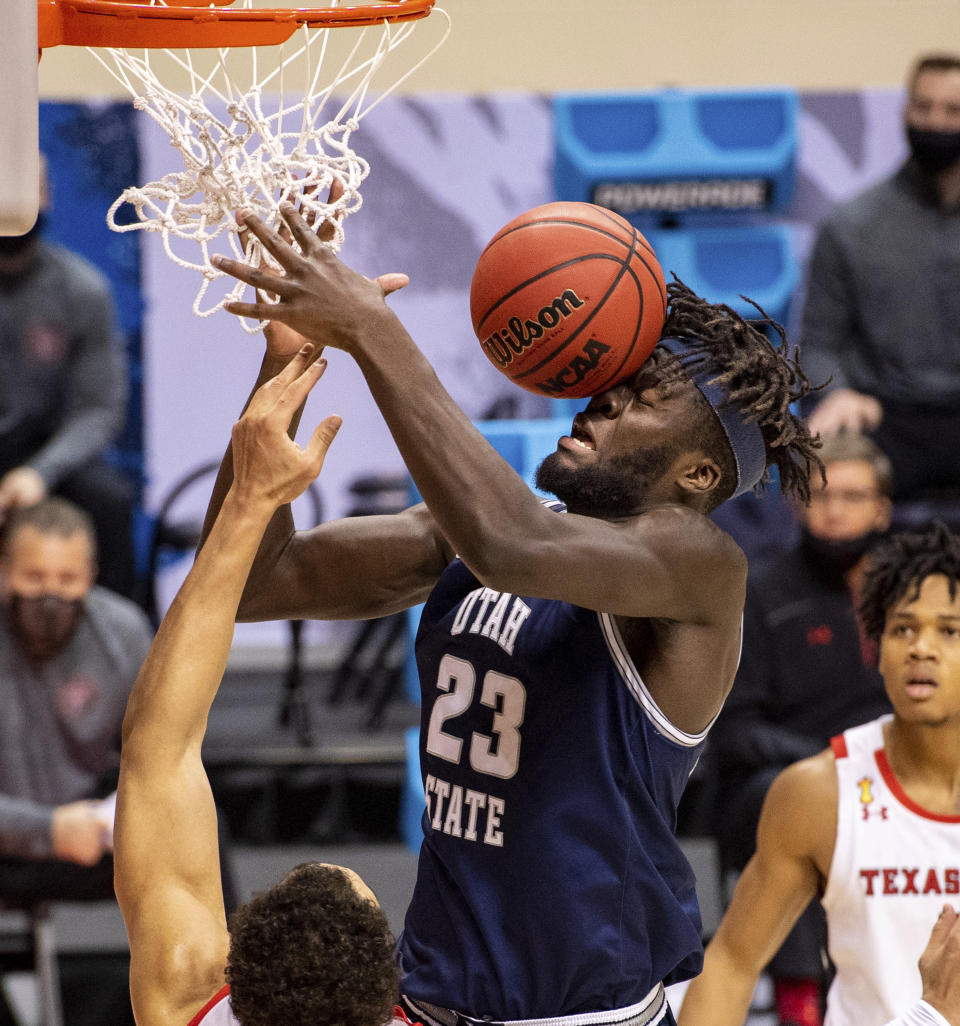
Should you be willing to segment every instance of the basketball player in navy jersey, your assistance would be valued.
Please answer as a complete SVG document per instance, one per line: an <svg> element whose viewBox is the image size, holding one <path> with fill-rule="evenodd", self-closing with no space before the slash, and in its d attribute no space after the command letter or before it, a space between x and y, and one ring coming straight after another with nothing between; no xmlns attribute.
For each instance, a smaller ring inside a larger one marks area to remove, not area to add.
<svg viewBox="0 0 960 1026"><path fill-rule="evenodd" d="M416 645L422 692L421 762L426 798L418 879L398 950L409 1009L426 1023L579 1018L578 1023L672 1023L662 984L698 972L703 954L693 875L673 835L677 802L737 670L746 569L743 553L705 514L727 498L755 487L775 462L784 487L805 497L816 447L789 405L809 388L796 363L727 308L711 307L674 283L665 338L636 377L593 398L540 470L540 484L565 503L566 516L543 504L487 443L440 385L432 369L383 300L406 276L365 279L339 262L287 203L283 214L304 255L252 216L244 221L285 269L281 275L223 259L221 269L278 297L278 303L233 303L229 311L274 321L260 382L276 374L306 338L345 350L357 361L425 503L398 515L347 519L298 533L285 506L266 532L239 609L243 619L376 617L426 601ZM209 514L218 511L236 455L227 452Z"/></svg>
<svg viewBox="0 0 960 1026"><path fill-rule="evenodd" d="M381 1026L389 1020L399 991L393 942L385 916L363 881L349 870L315 863L304 864L235 912L227 930L220 881L216 812L200 753L208 714L224 672L239 598L263 531L278 504L299 495L316 475L340 423L334 417L322 422L303 451L285 435L291 414L323 373L308 347L254 398L248 413L258 424L256 451L243 444L249 422L242 419L234 429L236 478L203 549L165 617L131 694L124 724L115 839L115 887L126 925L131 951L130 986L137 1026Z"/></svg>

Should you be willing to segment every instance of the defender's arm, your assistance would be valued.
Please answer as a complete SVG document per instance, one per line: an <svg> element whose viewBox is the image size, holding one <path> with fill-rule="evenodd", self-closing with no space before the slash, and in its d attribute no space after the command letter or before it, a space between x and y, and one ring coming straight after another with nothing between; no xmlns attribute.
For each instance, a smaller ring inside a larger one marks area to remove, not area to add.
<svg viewBox="0 0 960 1026"><path fill-rule="evenodd" d="M238 473L195 564L166 615L134 686L124 723L115 841L115 887L126 924L131 948L131 995L139 1026L163 1026L188 1019L222 984L228 942L219 871L216 811L200 754L208 713L219 686L230 648L237 603L265 527L278 503L292 501L315 477L339 425L337 417L326 420L303 451L284 434L290 416L322 372L322 364L306 369L307 352L253 398L250 415L263 416L274 426L273 444L238 462ZM246 433L243 419L234 428L235 441Z"/></svg>
<svg viewBox="0 0 960 1026"><path fill-rule="evenodd" d="M828 751L793 765L778 776L769 790L758 827L757 850L740 877L731 903L706 951L703 971L688 987L678 1018L679 1026L743 1026L757 979L825 878L834 845L837 801L836 776L832 754Z"/></svg>

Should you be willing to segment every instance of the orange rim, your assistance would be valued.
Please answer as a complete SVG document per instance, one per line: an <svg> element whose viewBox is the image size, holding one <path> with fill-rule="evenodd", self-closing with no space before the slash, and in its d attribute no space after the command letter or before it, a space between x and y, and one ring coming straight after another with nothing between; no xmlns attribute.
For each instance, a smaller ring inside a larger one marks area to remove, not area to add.
<svg viewBox="0 0 960 1026"><path fill-rule="evenodd" d="M168 7L103 0L38 0L38 41L40 49L61 45L101 47L181 49L212 47L274 45L282 43L301 25L312 27L350 27L417 20L428 16L436 0L405 0L348 7L236 9L225 7L232 0L210 0L215 6L189 6L189 0L168 0Z"/></svg>

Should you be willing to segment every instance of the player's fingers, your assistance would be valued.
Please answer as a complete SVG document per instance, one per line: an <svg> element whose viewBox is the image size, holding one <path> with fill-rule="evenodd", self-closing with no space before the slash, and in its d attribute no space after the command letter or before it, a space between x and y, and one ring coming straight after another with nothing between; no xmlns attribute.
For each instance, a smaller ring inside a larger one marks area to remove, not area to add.
<svg viewBox="0 0 960 1026"><path fill-rule="evenodd" d="M921 956L921 960L934 957L935 953L941 951L951 938L951 934L954 934L954 943L956 943L956 935L960 935L960 927L957 927L958 915L950 905L944 905L938 918L933 928L925 950Z"/></svg>
<svg viewBox="0 0 960 1026"><path fill-rule="evenodd" d="M336 436L342 424L342 419L337 415L331 415L319 424L314 431L309 442L304 451L307 458L314 466L314 476L319 473L328 450Z"/></svg>
<svg viewBox="0 0 960 1026"><path fill-rule="evenodd" d="M283 238L279 232L271 228L255 215L241 210L238 214L238 221L260 240L262 244L277 260L285 270L289 271L299 262L299 256ZM281 211L285 207L294 208L288 203L281 203Z"/></svg>
<svg viewBox="0 0 960 1026"><path fill-rule="evenodd" d="M331 183L328 195L328 203L332 204L336 202L342 197L345 190L343 182L339 178L334 178Z"/></svg>
<svg viewBox="0 0 960 1026"><path fill-rule="evenodd" d="M952 934L955 935L960 935L960 915L951 905L944 905L935 927L935 929L942 929L944 935Z"/></svg>
<svg viewBox="0 0 960 1026"><path fill-rule="evenodd" d="M305 345L276 378L278 384L283 386L277 403L291 412L301 406L314 386L326 369L327 361L323 359L310 362L314 347Z"/></svg>
<svg viewBox="0 0 960 1026"><path fill-rule="evenodd" d="M410 280L408 275L398 272L392 272L378 276L376 280L380 286L385 296L389 295L394 292L408 285Z"/></svg>
<svg viewBox="0 0 960 1026"><path fill-rule="evenodd" d="M277 231L283 240L289 244L292 240L292 236L289 231L286 225L281 219L277 226ZM295 185L291 185L281 199L281 202L295 203L297 198L297 191ZM298 175L291 175L295 183L298 179ZM309 192L311 187L307 186L303 192Z"/></svg>
<svg viewBox="0 0 960 1026"><path fill-rule="evenodd" d="M312 209L306 221L314 231L319 240L326 243L332 240L336 233L336 220L339 220L342 214L329 215L325 216L321 224L317 225L318 212ZM345 188L342 181L335 177L331 183L328 193L327 206L333 206L342 198Z"/></svg>
<svg viewBox="0 0 960 1026"><path fill-rule="evenodd" d="M314 256L320 254L329 254L329 250L318 244L321 240L311 229L310 225L303 219L292 204L284 202L280 206L281 215L292 233L295 240L300 247L302 253Z"/></svg>
<svg viewBox="0 0 960 1026"><path fill-rule="evenodd" d="M310 365L316 348L312 343L306 343L275 376L264 383L255 391L244 413L240 419L247 422L265 418L273 411L290 412L301 404L297 397L302 390L304 397L323 371L322 366L317 373L308 374L308 383L305 389L290 389ZM291 409L290 402L297 403ZM325 365L326 361L317 361Z"/></svg>
<svg viewBox="0 0 960 1026"><path fill-rule="evenodd" d="M230 313L240 317L263 321L274 320L284 323L283 311L275 304L266 302L259 302L255 303L235 301L225 302L223 309Z"/></svg>
<svg viewBox="0 0 960 1026"><path fill-rule="evenodd" d="M291 293L292 285L284 276L252 266L246 263L217 254L210 259L213 266L227 274L254 287L259 291L285 297Z"/></svg>

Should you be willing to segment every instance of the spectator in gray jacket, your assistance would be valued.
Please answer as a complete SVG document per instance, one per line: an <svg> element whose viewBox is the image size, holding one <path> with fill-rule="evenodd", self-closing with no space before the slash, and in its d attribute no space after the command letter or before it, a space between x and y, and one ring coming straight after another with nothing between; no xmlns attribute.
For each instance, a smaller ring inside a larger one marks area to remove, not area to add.
<svg viewBox="0 0 960 1026"><path fill-rule="evenodd" d="M33 229L24 236L0 237L0 437L0 524L11 510L35 503L49 494L62 495L88 511L93 518L101 553L100 584L130 598L135 588L131 519L134 489L127 477L103 458L106 451L119 435L125 422L128 389L126 353L115 324L114 304L109 282L101 272L78 255L43 238L44 219L48 207L45 171L41 185L41 212Z"/></svg>
<svg viewBox="0 0 960 1026"><path fill-rule="evenodd" d="M97 801L104 780L117 768L120 727L128 695L153 636L149 621L137 605L95 585L96 547L89 516L65 500L53 498L13 512L8 521L0 548L0 892L0 903L28 904L37 897L78 897L76 886L112 893L109 864L102 882L97 874L78 871L98 867L111 847L112 820L108 802ZM66 882L64 895L57 894L61 877Z"/></svg>
<svg viewBox="0 0 960 1026"><path fill-rule="evenodd" d="M808 421L811 431L827 435L842 430L869 432L892 461L896 500L960 494L960 419L956 413L960 395L960 64L960 54L932 54L919 58L910 73L904 120L911 157L896 174L835 209L819 227L811 258L801 340L806 372L813 381L833 380Z"/></svg>

